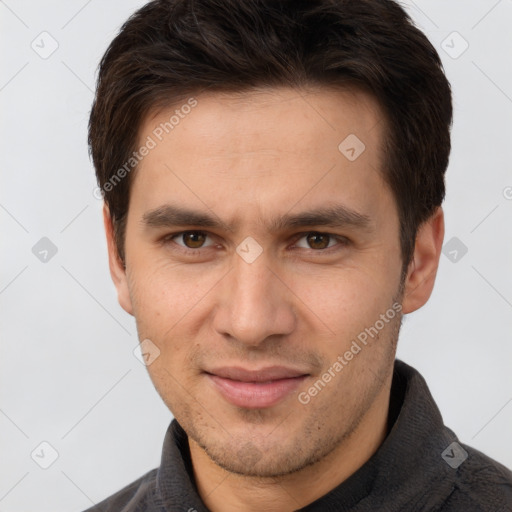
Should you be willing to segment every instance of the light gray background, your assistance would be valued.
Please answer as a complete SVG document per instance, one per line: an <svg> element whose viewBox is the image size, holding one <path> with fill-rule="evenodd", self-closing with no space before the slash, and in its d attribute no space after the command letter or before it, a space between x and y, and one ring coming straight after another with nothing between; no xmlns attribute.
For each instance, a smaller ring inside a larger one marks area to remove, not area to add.
<svg viewBox="0 0 512 512"><path fill-rule="evenodd" d="M49 1L0 0L2 65L0 78L1 144L0 218L2 237L0 276L1 351L0 422L0 512L81 511L158 465L163 437L171 416L152 386L144 367L132 353L138 342L133 319L120 310L108 271L100 203L93 195L95 180L86 145L86 130L98 61L122 22L144 2L133 0L57 0ZM469 250L442 257L435 291L428 305L405 319L397 356L416 367L425 377L448 425L465 441L512 468L512 342L512 71L512 0L407 1L408 10L439 51L454 91L455 116L452 157L447 177L446 240L457 237ZM31 250L42 237L49 237L59 252L42 263ZM52 450L39 444L46 440L59 454L48 470L37 465L51 462ZM55 53L46 55L58 43Z"/></svg>

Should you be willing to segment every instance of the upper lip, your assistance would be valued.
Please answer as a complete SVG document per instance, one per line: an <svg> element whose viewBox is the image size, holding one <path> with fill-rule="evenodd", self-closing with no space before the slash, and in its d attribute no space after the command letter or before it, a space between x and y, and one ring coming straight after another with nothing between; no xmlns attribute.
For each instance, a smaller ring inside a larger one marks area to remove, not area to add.
<svg viewBox="0 0 512 512"><path fill-rule="evenodd" d="M307 372L292 368L281 366L273 366L257 369L247 369L240 367L233 366L229 367L223 367L215 368L206 372L207 373L223 378L244 382L264 382L283 379L300 377L308 375Z"/></svg>

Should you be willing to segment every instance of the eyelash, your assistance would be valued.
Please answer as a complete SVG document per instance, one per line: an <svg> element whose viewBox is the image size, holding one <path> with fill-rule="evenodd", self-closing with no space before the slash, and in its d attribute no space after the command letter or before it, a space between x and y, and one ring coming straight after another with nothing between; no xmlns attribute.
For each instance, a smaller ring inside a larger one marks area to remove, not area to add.
<svg viewBox="0 0 512 512"><path fill-rule="evenodd" d="M333 240L338 242L336 245L322 249L306 249L298 247L295 247L291 250L306 250L312 253L322 254L330 254L330 253L350 245L350 240L345 237L336 235L329 233L317 231L308 231L296 235L293 243L295 244L304 237L314 234L326 236L330 238L329 243ZM173 241L174 239L189 233L202 234L208 237L212 236L207 232L199 230L188 230L167 235L161 240L165 245L172 243L177 247L179 251L186 255L200 256L207 249L216 246L213 244L205 247L201 247L194 249L185 247Z"/></svg>
<svg viewBox="0 0 512 512"><path fill-rule="evenodd" d="M331 241L335 241L338 243L336 245L322 249L317 249L296 247L292 250L298 250L302 249L304 250L308 250L314 253L329 253L332 251L338 250L342 247L348 246L349 241L346 237L333 235L335 234L316 231L311 231L307 232L301 233L294 239L294 245L301 239L313 234L325 236L329 237L329 245Z"/></svg>

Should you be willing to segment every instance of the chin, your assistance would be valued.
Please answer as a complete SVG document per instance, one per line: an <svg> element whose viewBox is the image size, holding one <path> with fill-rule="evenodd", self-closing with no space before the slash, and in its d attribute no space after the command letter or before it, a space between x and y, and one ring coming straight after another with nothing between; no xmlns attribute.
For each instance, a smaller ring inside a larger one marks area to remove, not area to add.
<svg viewBox="0 0 512 512"><path fill-rule="evenodd" d="M298 472L320 461L338 446L345 436L341 435L337 438L335 435L321 436L315 439L303 432L299 439L290 430L289 425L283 422L286 426L286 432L282 431L284 438L272 436L275 427L267 434L262 434L258 436L248 435L247 431L231 436L228 442L214 439L210 436L196 436L194 432L189 434L216 465L231 473L247 477L262 478L278 478Z"/></svg>

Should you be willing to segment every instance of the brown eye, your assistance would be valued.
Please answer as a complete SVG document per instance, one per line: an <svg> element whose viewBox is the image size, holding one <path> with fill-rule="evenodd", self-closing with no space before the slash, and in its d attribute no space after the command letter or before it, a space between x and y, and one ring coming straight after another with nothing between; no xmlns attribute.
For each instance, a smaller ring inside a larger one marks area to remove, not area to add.
<svg viewBox="0 0 512 512"><path fill-rule="evenodd" d="M186 232L181 235L183 243L185 247L193 249L199 248L203 246L206 240L207 236L205 233L199 232Z"/></svg>
<svg viewBox="0 0 512 512"><path fill-rule="evenodd" d="M202 255L202 250L213 249L216 245L214 240L210 234L206 232L197 230L189 230L180 232L164 237L162 241L167 249L173 251L181 251L181 254L185 254L188 256L197 256Z"/></svg>
<svg viewBox="0 0 512 512"><path fill-rule="evenodd" d="M311 233L306 236L307 244L313 249L324 249L328 247L330 242L331 237L327 234L315 233Z"/></svg>

